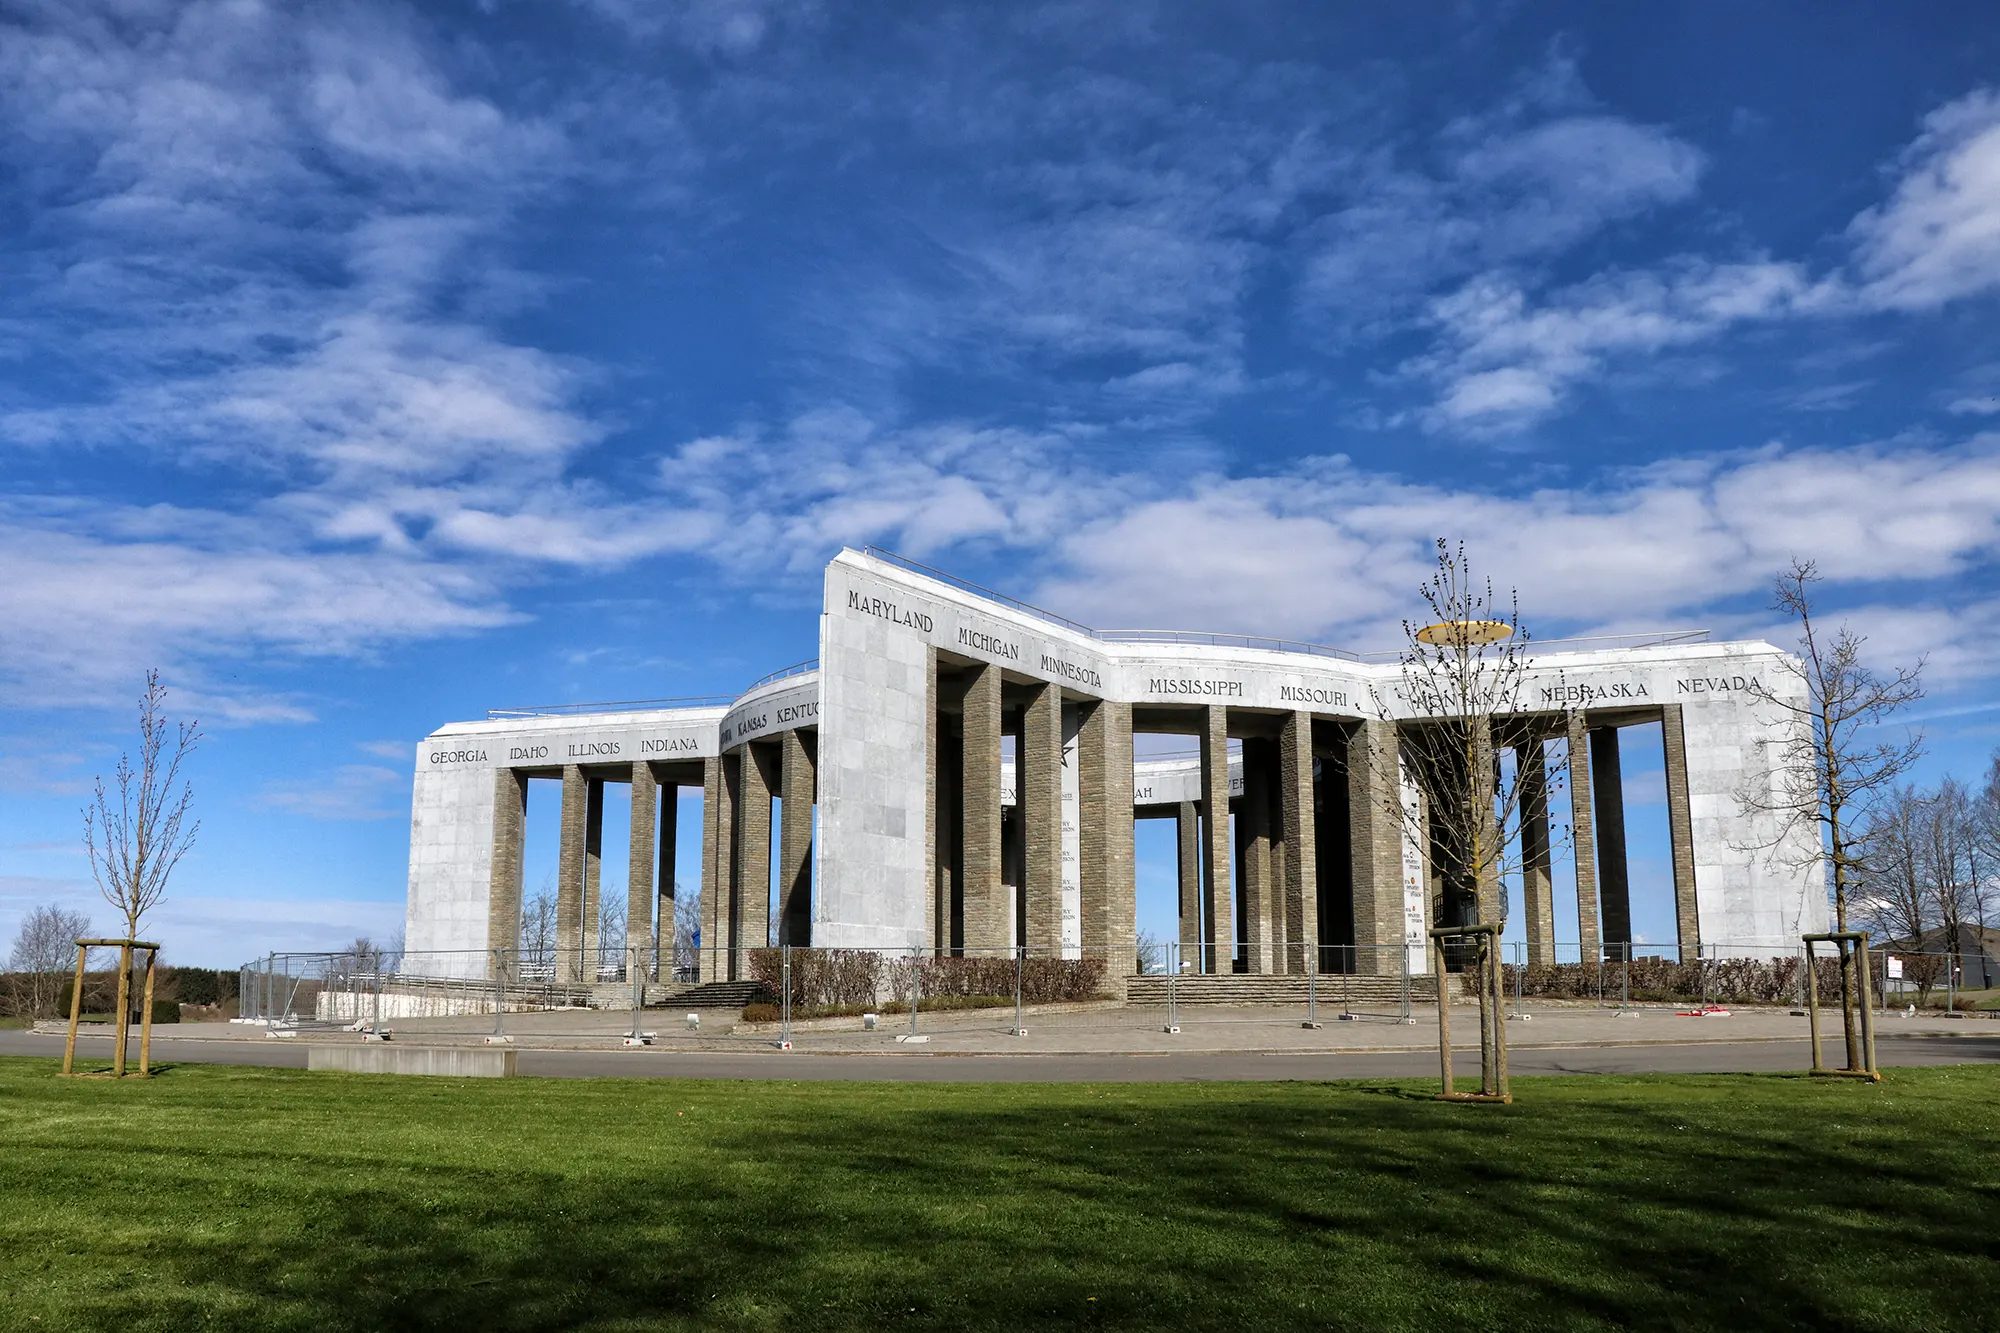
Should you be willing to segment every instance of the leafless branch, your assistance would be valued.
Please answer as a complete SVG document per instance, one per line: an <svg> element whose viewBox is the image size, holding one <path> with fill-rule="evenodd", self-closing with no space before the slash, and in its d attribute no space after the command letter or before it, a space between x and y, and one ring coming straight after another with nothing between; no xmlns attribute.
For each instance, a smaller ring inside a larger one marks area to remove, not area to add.
<svg viewBox="0 0 2000 1333"><path fill-rule="evenodd" d="M93 802L84 808L86 849L100 893L123 919L125 938L135 938L142 918L163 900L171 873L194 842L200 821L187 822L193 796L191 783L181 776L182 765L203 739L197 721L170 724L163 712L167 691L156 670L149 670L140 703L140 742L138 767L123 753L114 772L115 800L101 776L95 780Z"/></svg>
<svg viewBox="0 0 2000 1333"><path fill-rule="evenodd" d="M1810 845L1813 851L1796 858L1798 864L1823 866L1831 880L1838 929L1847 930L1848 892L1862 868L1866 852L1858 813L1872 798L1889 793L1923 753L1922 733L1911 731L1899 740L1868 741L1863 734L1924 695L1920 682L1924 662L1880 676L1861 661L1865 640L1843 624L1829 636L1813 619L1813 587L1821 578L1813 561L1796 559L1776 581L1774 607L1800 624L1799 656L1785 659L1782 669L1801 685L1798 698L1753 682L1753 697L1792 716L1796 724L1777 758L1775 784L1746 783L1737 796L1745 811L1777 815L1776 828L1764 848Z"/></svg>

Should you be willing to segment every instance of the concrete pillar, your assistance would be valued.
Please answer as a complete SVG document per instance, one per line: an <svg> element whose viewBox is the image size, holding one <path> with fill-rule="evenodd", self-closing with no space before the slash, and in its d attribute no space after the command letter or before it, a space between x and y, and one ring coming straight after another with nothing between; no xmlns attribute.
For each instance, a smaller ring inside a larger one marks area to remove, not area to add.
<svg viewBox="0 0 2000 1333"><path fill-rule="evenodd" d="M662 783L658 797L657 872L657 905L655 941L659 951L656 980L670 980L675 965L674 952L677 941L677 922L676 907L678 892L676 881L678 818L678 783Z"/></svg>
<svg viewBox="0 0 2000 1333"><path fill-rule="evenodd" d="M1696 893L1691 815L1682 705L1672 704L1663 707L1663 748L1677 931L1681 959L1691 961L1699 956L1700 936Z"/></svg>
<svg viewBox="0 0 2000 1333"><path fill-rule="evenodd" d="M505 768L495 770L493 846L489 888L487 948L507 951L497 962L504 976L514 976L519 939L523 884L523 855L527 785L526 776Z"/></svg>
<svg viewBox="0 0 2000 1333"><path fill-rule="evenodd" d="M816 798L815 734L795 730L784 733L781 743L780 780L782 823L779 832L780 855L779 876L780 914L778 936L780 945L806 946L811 943L812 846L814 805Z"/></svg>
<svg viewBox="0 0 2000 1333"><path fill-rule="evenodd" d="M626 940L628 959L636 958L636 966L649 972L652 966L653 926L659 797L659 786L649 763L640 761L632 763Z"/></svg>
<svg viewBox="0 0 2000 1333"><path fill-rule="evenodd" d="M1221 706L1206 706L1200 741L1203 830L1203 852L1202 971L1212 973L1226 960L1225 970L1232 970L1235 957L1232 890L1232 858L1227 751L1227 709Z"/></svg>
<svg viewBox="0 0 2000 1333"><path fill-rule="evenodd" d="M1080 828L1080 909L1084 955L1106 959L1106 988L1111 995L1124 996L1127 977L1136 971L1135 870L1131 705L1103 700L1087 707L1078 734L1078 784Z"/></svg>
<svg viewBox="0 0 2000 1333"><path fill-rule="evenodd" d="M1349 737L1348 764L1350 836L1356 953L1355 970L1360 975L1400 975L1402 963L1397 951L1402 946L1404 930L1402 867L1403 832L1396 727L1392 721L1368 719L1357 724Z"/></svg>
<svg viewBox="0 0 2000 1333"><path fill-rule="evenodd" d="M1548 804L1547 764L1542 741L1538 739L1515 746L1522 862L1524 929L1528 962L1536 966L1555 963L1551 853L1551 831Z"/></svg>
<svg viewBox="0 0 2000 1333"><path fill-rule="evenodd" d="M925 750L925 798L930 836L925 851L925 939L935 955L942 956L949 948L949 880L948 815L941 786L941 726L937 648L927 646L924 682Z"/></svg>
<svg viewBox="0 0 2000 1333"><path fill-rule="evenodd" d="M1271 816L1273 748L1265 738L1247 738L1241 743L1245 791L1237 813L1236 830L1242 873L1239 889L1242 957L1245 971L1254 975L1272 972L1272 938L1273 896Z"/></svg>
<svg viewBox="0 0 2000 1333"><path fill-rule="evenodd" d="M570 984L580 980L585 895L588 782L578 765L566 765L563 769L557 876L556 929L556 982Z"/></svg>
<svg viewBox="0 0 2000 1333"><path fill-rule="evenodd" d="M1016 757L1016 811L1023 830L1025 871L1021 888L1025 898L1023 943L1036 955L1059 957L1062 913L1062 807L1063 760L1062 691L1059 685L1046 684L1038 688L1026 704Z"/></svg>
<svg viewBox="0 0 2000 1333"><path fill-rule="evenodd" d="M1590 963L1601 959L1601 938L1599 934L1597 849L1592 804L1593 779L1588 730L1585 715L1581 711L1567 714L1567 738L1576 894L1579 929L1580 961Z"/></svg>
<svg viewBox="0 0 2000 1333"><path fill-rule="evenodd" d="M771 876L772 798L778 786L777 762L770 746L754 743L743 746L739 762L739 795L736 814L737 838L733 980L749 978L748 951L769 947Z"/></svg>
<svg viewBox="0 0 2000 1333"><path fill-rule="evenodd" d="M705 817L704 821L702 982L729 980L729 961L733 948L731 927L733 920L735 830L734 815L739 765L736 756L719 756L704 761Z"/></svg>
<svg viewBox="0 0 2000 1333"><path fill-rule="evenodd" d="M963 805L961 838L963 946L968 953L1005 948L1009 942L1011 902L1002 878L1001 767L1001 678L997 666L973 667L964 699L960 794Z"/></svg>
<svg viewBox="0 0 2000 1333"><path fill-rule="evenodd" d="M1180 958L1172 961L1187 960L1192 971L1201 969L1200 954L1201 926L1200 823L1199 806L1192 800L1178 804L1176 815L1178 857L1179 919Z"/></svg>
<svg viewBox="0 0 2000 1333"><path fill-rule="evenodd" d="M581 980L593 984L597 979L597 969L603 962L599 954L600 933L599 929L603 844L604 782L598 779L590 779L586 786L586 823L581 933L583 962Z"/></svg>
<svg viewBox="0 0 2000 1333"><path fill-rule="evenodd" d="M1629 946L1631 939L1631 917L1618 729L1609 726L1590 729L1590 744L1598 874L1604 944Z"/></svg>
<svg viewBox="0 0 2000 1333"><path fill-rule="evenodd" d="M1281 971L1295 974L1319 970L1317 952L1319 942L1317 841L1318 837L1314 799L1313 721L1309 713L1295 712L1286 718L1279 740L1279 786L1284 854L1284 909L1286 949Z"/></svg>

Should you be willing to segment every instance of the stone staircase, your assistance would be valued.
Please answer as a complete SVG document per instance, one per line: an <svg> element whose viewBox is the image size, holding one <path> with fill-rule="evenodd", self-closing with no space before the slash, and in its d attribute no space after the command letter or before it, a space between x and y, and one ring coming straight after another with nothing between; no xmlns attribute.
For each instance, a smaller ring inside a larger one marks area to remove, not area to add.
<svg viewBox="0 0 2000 1333"><path fill-rule="evenodd" d="M1303 975L1184 974L1173 979L1174 1002L1178 1005L1306 1005L1309 979ZM1349 976L1336 974L1319 976L1311 982L1319 1005L1337 1005L1346 1000L1373 1007L1400 1003L1403 981L1400 976ZM1129 977L1126 984L1129 1004L1165 1005L1168 977L1162 975ZM1436 995L1435 981L1426 975L1410 978L1410 994L1414 1003L1434 1003Z"/></svg>
<svg viewBox="0 0 2000 1333"><path fill-rule="evenodd" d="M768 996L762 984L755 981L717 981L693 985L683 984L673 986L648 988L646 1002L650 1006L698 1009L739 1009Z"/></svg>

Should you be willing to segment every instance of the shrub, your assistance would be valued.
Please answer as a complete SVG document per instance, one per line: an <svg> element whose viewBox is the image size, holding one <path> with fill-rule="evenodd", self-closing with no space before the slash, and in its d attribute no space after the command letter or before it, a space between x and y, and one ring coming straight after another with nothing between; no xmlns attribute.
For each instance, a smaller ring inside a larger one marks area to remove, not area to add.
<svg viewBox="0 0 2000 1333"><path fill-rule="evenodd" d="M1804 963L1802 957L1709 959L1685 963L1658 957L1637 957L1630 961L1629 991L1634 1000L1660 1001L1709 999L1726 1003L1780 1003L1799 998ZM1626 963L1612 961L1599 964L1582 963L1532 964L1523 969L1511 964L1503 964L1503 985L1508 996L1515 992L1518 977L1521 994L1531 998L1581 999L1616 998L1624 992ZM1840 984L1838 960L1823 956L1815 961L1820 998L1837 1004ZM1462 994L1473 994L1474 973L1460 974Z"/></svg>

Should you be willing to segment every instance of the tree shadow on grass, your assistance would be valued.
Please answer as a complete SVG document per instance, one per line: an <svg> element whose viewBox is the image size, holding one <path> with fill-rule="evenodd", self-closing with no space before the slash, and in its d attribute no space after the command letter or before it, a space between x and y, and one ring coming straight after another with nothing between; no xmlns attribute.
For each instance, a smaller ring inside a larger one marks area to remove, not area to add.
<svg viewBox="0 0 2000 1333"><path fill-rule="evenodd" d="M1851 1085L1747 1079L1680 1080L1667 1095L1597 1080L1581 1091L1538 1080L1536 1101L1512 1107L1446 1106L1410 1085L993 1088L531 1083L412 1090L387 1080L235 1088L107 1160L145 1235L104 1258L155 1275L142 1286L93 1288L84 1312L120 1328L298 1328L1007 1327L1563 1326L1936 1327L1995 1294L1977 1180L1989 1178L1990 1150L1941 1133L1984 1098L1899 1099ZM38 1157L44 1192L89 1198L89 1175Z"/></svg>

